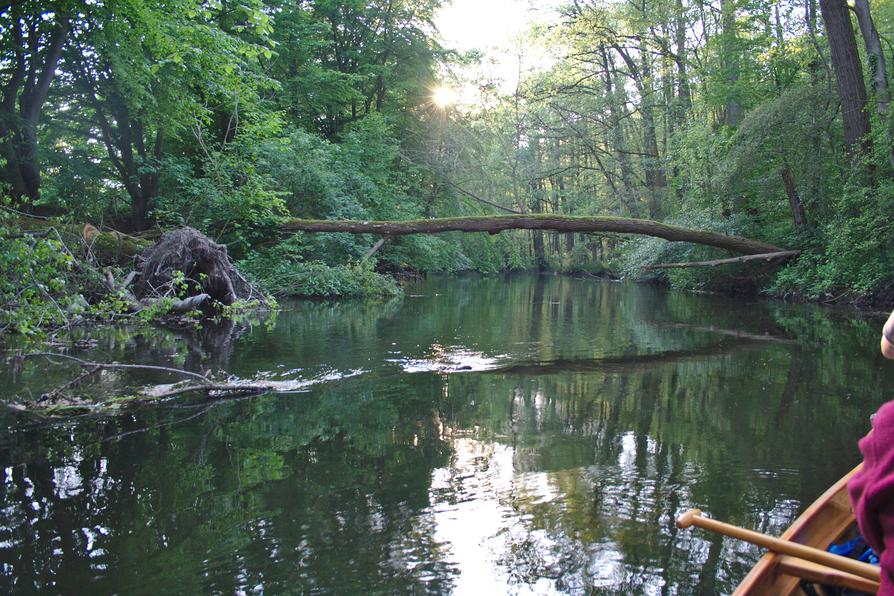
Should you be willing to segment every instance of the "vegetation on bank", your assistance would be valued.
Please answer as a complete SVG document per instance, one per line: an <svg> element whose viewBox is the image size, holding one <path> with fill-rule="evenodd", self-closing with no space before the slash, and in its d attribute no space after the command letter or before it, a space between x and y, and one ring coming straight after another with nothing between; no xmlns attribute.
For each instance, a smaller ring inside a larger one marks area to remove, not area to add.
<svg viewBox="0 0 894 596"><path fill-rule="evenodd" d="M533 27L518 46L542 45L557 59L548 69L533 69L521 48L514 53L522 79L514 86L474 67L482 57L444 48L432 23L442 0L387 2L260 0L132 0L86 3L69 0L22 0L0 9L0 119L0 196L15 211L54 217L61 228L92 226L156 238L162 230L191 226L221 244L255 282L274 295L324 296L391 296L399 289L381 272L537 269L618 273L667 281L675 286L716 290L742 289L822 300L880 299L892 291L894 265L885 234L894 200L894 164L887 70L892 48L878 41L894 33L894 4L856 0L851 11L843 0L800 1L654 0L644 3L588 1L565 4L551 27ZM379 237L367 234L282 234L277 226L290 218L334 220L405 220L509 213L635 217L751 238L804 252L786 267L749 264L643 273L643 265L723 258L724 251L596 234L514 231L497 234L393 237L368 257ZM0 223L2 328L21 332L119 312L106 276L121 281L133 265L125 259L109 262L46 229L33 230L7 218ZM461 103L435 102L436 90L445 85L474 91Z"/></svg>
<svg viewBox="0 0 894 596"><path fill-rule="evenodd" d="M359 297L390 298L400 295L401 289L393 277L376 273L368 262L362 262L331 266L319 260L304 262L300 253L290 251L291 243L284 243L270 249L256 251L238 263L241 270L270 295L282 297L329 298L348 298Z"/></svg>
<svg viewBox="0 0 894 596"><path fill-rule="evenodd" d="M0 230L0 334L11 333L42 338L46 331L100 322L117 322L136 324L162 321L174 325L194 325L203 316L241 316L245 311L275 308L275 300L252 285L233 267L224 249L194 230L186 229L164 234L153 244L145 246L139 239L122 237L118 239L105 237L89 226L81 230L49 220L29 220L26 227L13 228L10 223L23 223L18 216L10 220L6 211Z"/></svg>

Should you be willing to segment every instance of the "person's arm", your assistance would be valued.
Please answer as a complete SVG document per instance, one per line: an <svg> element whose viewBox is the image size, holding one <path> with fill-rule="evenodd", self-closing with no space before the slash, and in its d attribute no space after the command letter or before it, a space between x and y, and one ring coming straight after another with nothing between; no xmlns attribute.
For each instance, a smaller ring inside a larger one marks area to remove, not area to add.
<svg viewBox="0 0 894 596"><path fill-rule="evenodd" d="M893 310L883 328L881 342L880 346L882 355L886 358L890 359L894 359L894 312Z"/></svg>

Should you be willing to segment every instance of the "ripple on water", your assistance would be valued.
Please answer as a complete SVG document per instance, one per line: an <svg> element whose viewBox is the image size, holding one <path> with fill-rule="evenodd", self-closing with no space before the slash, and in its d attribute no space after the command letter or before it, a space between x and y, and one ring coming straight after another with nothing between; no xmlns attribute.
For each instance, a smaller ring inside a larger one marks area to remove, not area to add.
<svg viewBox="0 0 894 596"><path fill-rule="evenodd" d="M410 373L427 372L439 372L443 373L462 372L475 372L495 369L506 359L506 355L489 356L481 352L471 350L461 346L444 346L434 345L429 348L427 357L421 358L403 357L387 358L386 362L398 364L404 372ZM392 354L399 354L399 352L392 352Z"/></svg>

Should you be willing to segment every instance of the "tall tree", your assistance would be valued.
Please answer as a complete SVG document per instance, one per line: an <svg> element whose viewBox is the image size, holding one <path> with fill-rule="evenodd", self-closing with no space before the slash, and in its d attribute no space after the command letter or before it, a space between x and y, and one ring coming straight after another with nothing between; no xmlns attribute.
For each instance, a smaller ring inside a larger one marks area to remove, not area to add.
<svg viewBox="0 0 894 596"><path fill-rule="evenodd" d="M721 0L722 27L721 42L721 58L724 82L727 87L727 97L724 112L726 124L731 127L737 126L743 116L743 109L738 97L737 83L740 77L740 58L738 44L738 30L736 18L736 0Z"/></svg>
<svg viewBox="0 0 894 596"><path fill-rule="evenodd" d="M869 64L873 91L875 97L878 116L884 125L888 115L888 109L891 99L887 78L886 61L879 34L872 18L868 0L854 0L854 9L864 43ZM888 156L889 162L894 167L894 148L890 141L890 130L885 127L885 134L888 141Z"/></svg>
<svg viewBox="0 0 894 596"><path fill-rule="evenodd" d="M870 74L879 114L883 119L887 114L890 98L890 93L888 88L886 67L884 53L882 49L880 37L872 18L868 0L854 0L854 11L856 15L865 46L870 68Z"/></svg>
<svg viewBox="0 0 894 596"><path fill-rule="evenodd" d="M6 162L2 172L2 181L8 185L11 196L18 205L25 206L39 199L41 178L37 129L48 94L72 26L72 14L78 11L74 2L45 2L37 0L25 0L6 4L0 11L0 106L0 153Z"/></svg>
<svg viewBox="0 0 894 596"><path fill-rule="evenodd" d="M861 62L849 14L849 10L845 0L819 0L820 9L825 26L842 109L845 142L852 152L859 146L864 151L868 151L872 145L868 135L870 131L869 115L866 110L868 101Z"/></svg>
<svg viewBox="0 0 894 596"><path fill-rule="evenodd" d="M223 103L233 115L220 141L227 142L236 134L238 110L251 105L257 76L251 76L252 60L264 52L264 48L245 41L222 29L220 14L241 14L240 24L230 26L243 33L256 13L247 5L221 4L218 9L209 9L192 0L181 0L171 3L160 1L121 0L96 9L89 23L78 33L67 62L72 69L73 86L79 100L93 119L97 137L105 147L114 172L130 199L132 229L142 230L151 225L151 211L159 192L159 180L165 135L188 134L201 147L205 140L200 131ZM269 24L259 24L256 33L262 37L269 32Z"/></svg>

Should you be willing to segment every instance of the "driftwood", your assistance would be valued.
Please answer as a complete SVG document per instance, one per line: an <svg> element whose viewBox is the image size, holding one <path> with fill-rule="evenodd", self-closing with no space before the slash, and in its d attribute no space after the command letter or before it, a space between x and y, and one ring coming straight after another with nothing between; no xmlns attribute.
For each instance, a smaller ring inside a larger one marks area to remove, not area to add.
<svg viewBox="0 0 894 596"><path fill-rule="evenodd" d="M20 355L20 359L43 357L51 361L56 358L73 362L83 368L82 372L69 381L41 395L38 399L14 402L7 404L13 409L53 415L110 409L168 398L188 393L202 393L208 398L219 399L236 395L258 394L276 390L285 391L301 387L309 383L257 382L230 379L222 381L190 371L176 368L153 365L110 363L85 360L65 354L48 352L39 352ZM89 377L103 370L123 370L157 371L185 378L186 381L164 385L153 385L141 388L135 392L98 403L90 400L68 394Z"/></svg>
<svg viewBox="0 0 894 596"><path fill-rule="evenodd" d="M83 367L93 368L97 370L108 369L120 369L143 370L163 372L187 377L204 382L210 383L207 377L194 372L168 367L153 365L123 364L121 363L103 363L85 360L65 354L49 352L36 352L23 355L23 358L43 357L48 359L55 358L59 358L75 362Z"/></svg>
<svg viewBox="0 0 894 596"><path fill-rule="evenodd" d="M291 219L279 226L284 231L367 233L391 236L425 233L441 233L454 231L469 232L485 232L493 234L512 229L551 230L561 232L602 232L645 235L657 237L676 242L688 242L721 248L748 255L787 252L782 248L756 240L712 232L696 230L649 220L618 217L584 217L541 215L509 215L505 216L463 217L399 221L370 221L348 220L342 221Z"/></svg>
<svg viewBox="0 0 894 596"><path fill-rule="evenodd" d="M387 236L383 236L383 237L379 239L367 253L363 256L362 261L366 261L370 259L385 243L387 239Z"/></svg>
<svg viewBox="0 0 894 596"><path fill-rule="evenodd" d="M210 295L206 293L200 293L202 294L195 295L185 299L176 301L171 307L171 311L180 313L187 312L198 308L211 299Z"/></svg>
<svg viewBox="0 0 894 596"><path fill-rule="evenodd" d="M761 261L768 263L773 263L780 264L792 259L800 255L800 251L780 251L768 253L748 255L730 258L703 261L668 263L644 266L643 270L653 270L679 268L702 267L712 267L731 264L736 264Z"/></svg>

